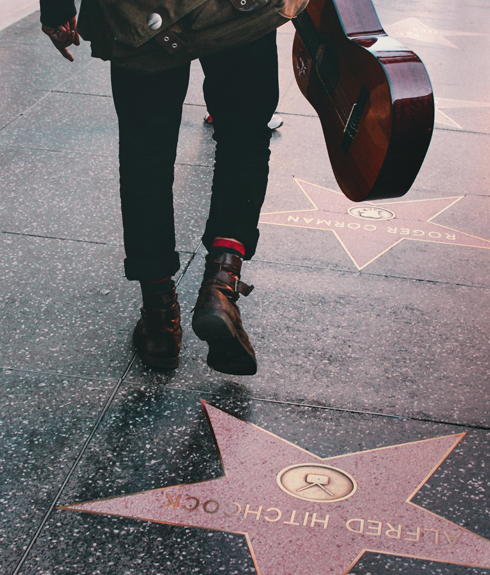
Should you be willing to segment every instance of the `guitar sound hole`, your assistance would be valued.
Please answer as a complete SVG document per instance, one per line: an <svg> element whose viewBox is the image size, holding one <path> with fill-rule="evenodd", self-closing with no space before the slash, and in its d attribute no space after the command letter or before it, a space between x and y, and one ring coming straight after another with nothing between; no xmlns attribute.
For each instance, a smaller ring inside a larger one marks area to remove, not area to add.
<svg viewBox="0 0 490 575"><path fill-rule="evenodd" d="M316 64L315 69L315 80L321 92L327 95L331 95L335 90L337 86L340 71L339 56L335 43L331 36L322 32L319 36L319 47L316 54L315 60Z"/></svg>

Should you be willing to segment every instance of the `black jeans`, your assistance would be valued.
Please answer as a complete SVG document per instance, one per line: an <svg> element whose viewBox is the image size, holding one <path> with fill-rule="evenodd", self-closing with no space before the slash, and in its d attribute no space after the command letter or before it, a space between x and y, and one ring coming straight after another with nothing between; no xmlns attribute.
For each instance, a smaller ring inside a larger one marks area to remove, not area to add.
<svg viewBox="0 0 490 575"><path fill-rule="evenodd" d="M112 65L113 96L119 123L120 186L126 256L125 265L126 277L131 280L154 280L175 274L179 268L179 256L175 249L175 236L172 187L174 179L174 165L183 104L188 87L190 64L157 73L143 75ZM215 237L234 238L244 244L246 251L245 259L250 259L255 252L259 234L257 227L260 211L264 200L268 178L269 148L271 133L267 125L278 103L278 73L276 36L275 32L247 45L217 53L200 60L205 74L204 93L207 108L213 119L216 154L210 211L203 237L204 246L209 250Z"/></svg>

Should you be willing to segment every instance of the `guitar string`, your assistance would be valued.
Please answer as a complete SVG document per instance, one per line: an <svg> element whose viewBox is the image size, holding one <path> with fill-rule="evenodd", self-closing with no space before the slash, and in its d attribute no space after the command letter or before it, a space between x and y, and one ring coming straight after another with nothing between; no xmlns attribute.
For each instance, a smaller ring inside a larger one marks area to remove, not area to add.
<svg viewBox="0 0 490 575"><path fill-rule="evenodd" d="M302 21L298 27L299 35L305 46L305 47L311 58L313 63L315 63L315 56L318 49L318 45L306 27L302 26ZM340 112L334 97L334 92L329 91L326 87L326 93L332 104L333 108L337 115L341 124L345 127L346 120ZM325 75L329 78L331 84L335 83L334 82L333 74L331 74L330 70L327 70ZM319 81L324 82L321 77L322 69L319 75L317 71L317 76L319 76Z"/></svg>
<svg viewBox="0 0 490 575"><path fill-rule="evenodd" d="M322 61L320 65L321 72L325 72L329 76L337 79L337 83L335 93L341 105L343 113L345 114L345 122L347 122L350 115L350 109L351 107L348 99L343 89L341 84L338 83L340 72L339 68L339 73L336 77L334 71L330 72L330 66L328 62L328 59L322 58ZM308 16L310 26L311 34L318 36L318 33L312 19ZM318 39L318 49L321 45Z"/></svg>
<svg viewBox="0 0 490 575"><path fill-rule="evenodd" d="M322 82L342 125L346 124L348 119L350 106L343 90L336 80L335 74L326 60L322 60L317 73L321 82ZM316 63L316 55L321 44L317 37L317 29L306 10L293 21L298 31L301 39L312 60ZM331 85L338 84L332 93L325 85L325 80ZM335 102L335 96L338 102Z"/></svg>
<svg viewBox="0 0 490 575"><path fill-rule="evenodd" d="M350 107L342 87L337 83L336 89L330 93L326 87L327 94L331 101L343 126L347 122ZM312 46L313 56L310 52L310 56L314 61L321 44L317 38L318 34L315 26L306 9L298 18L308 41ZM325 60L323 60L319 67L320 74L320 80L323 84L326 78L331 86L336 84L336 80L335 75L330 66ZM341 111L345 117L344 118L340 115L333 96L336 96ZM324 72L324 77L321 76Z"/></svg>

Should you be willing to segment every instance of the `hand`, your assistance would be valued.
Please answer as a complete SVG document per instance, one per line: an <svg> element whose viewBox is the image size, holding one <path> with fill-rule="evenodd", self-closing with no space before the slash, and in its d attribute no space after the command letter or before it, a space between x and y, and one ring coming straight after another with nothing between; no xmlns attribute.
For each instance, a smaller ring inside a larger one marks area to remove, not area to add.
<svg viewBox="0 0 490 575"><path fill-rule="evenodd" d="M67 60L73 62L74 58L67 48L72 44L78 46L80 45L80 40L79 35L76 29L76 16L67 22L54 28L48 26L42 25L42 31L48 35L54 45Z"/></svg>

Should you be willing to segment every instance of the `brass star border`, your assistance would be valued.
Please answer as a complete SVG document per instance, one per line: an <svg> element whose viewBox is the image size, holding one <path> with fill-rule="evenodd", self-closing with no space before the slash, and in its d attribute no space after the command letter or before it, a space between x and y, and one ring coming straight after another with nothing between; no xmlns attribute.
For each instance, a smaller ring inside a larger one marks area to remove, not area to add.
<svg viewBox="0 0 490 575"><path fill-rule="evenodd" d="M362 270L400 243L405 240L429 242L477 248L490 249L490 241L432 222L435 218L464 198L460 196L429 199L356 203L351 201L340 192L302 180L293 178L313 207L306 209L261 213L259 223L281 226L313 229L321 231L330 231L334 234L358 269ZM364 210L364 216L358 213Z"/></svg>
<svg viewBox="0 0 490 575"><path fill-rule="evenodd" d="M117 516L161 523L241 534L246 538L258 575L295 575L307 571L309 575L346 575L366 552L370 552L482 568L490 568L490 542L448 520L412 503L413 498L466 434L439 437L323 459L257 426L237 418L202 401L222 461L224 476L216 479L66 506L61 509Z"/></svg>

